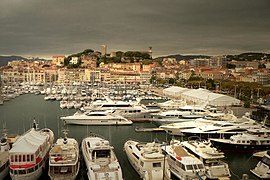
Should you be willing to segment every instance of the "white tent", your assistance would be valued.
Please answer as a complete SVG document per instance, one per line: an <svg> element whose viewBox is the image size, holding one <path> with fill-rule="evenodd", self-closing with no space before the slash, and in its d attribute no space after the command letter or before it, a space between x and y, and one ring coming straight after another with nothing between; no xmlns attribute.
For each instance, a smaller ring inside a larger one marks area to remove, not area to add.
<svg viewBox="0 0 270 180"><path fill-rule="evenodd" d="M175 97L173 98L178 98L182 95L180 94L188 90L187 88L178 87L176 86L172 86L163 90L163 94L166 96Z"/></svg>
<svg viewBox="0 0 270 180"><path fill-rule="evenodd" d="M211 91L204 89L198 88L200 89L192 89L188 91L181 93L181 99L185 101L189 104L200 104L200 105L204 104L216 106L225 106L240 105L241 103L241 101L235 98L225 95L211 92Z"/></svg>

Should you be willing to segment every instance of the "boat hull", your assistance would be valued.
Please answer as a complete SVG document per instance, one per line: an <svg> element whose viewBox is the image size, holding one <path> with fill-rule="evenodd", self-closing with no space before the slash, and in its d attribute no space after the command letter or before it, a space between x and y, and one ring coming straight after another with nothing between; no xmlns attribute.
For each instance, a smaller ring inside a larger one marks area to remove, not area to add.
<svg viewBox="0 0 270 180"><path fill-rule="evenodd" d="M210 140L213 145L214 146L223 151L230 152L242 152L253 153L259 151L270 149L270 145L262 145L240 144L236 144L228 143L220 141L214 140L215 139L210 139Z"/></svg>
<svg viewBox="0 0 270 180"><path fill-rule="evenodd" d="M21 173L20 175L12 174L10 172L10 176L12 180L35 180L39 178L41 176L45 169L45 163L43 163L42 166L41 166L35 171L34 172L23 175Z"/></svg>
<svg viewBox="0 0 270 180"><path fill-rule="evenodd" d="M64 119L64 121L66 124L83 125L131 125L132 123L132 121L128 122L123 121L107 120L95 120L79 119L81 120L75 119L77 120L71 119Z"/></svg>

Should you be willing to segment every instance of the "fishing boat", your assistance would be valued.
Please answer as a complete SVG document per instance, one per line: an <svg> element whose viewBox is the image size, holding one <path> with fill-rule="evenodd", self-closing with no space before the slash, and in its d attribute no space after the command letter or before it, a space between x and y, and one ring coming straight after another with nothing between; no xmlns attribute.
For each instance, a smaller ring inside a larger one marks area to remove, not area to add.
<svg viewBox="0 0 270 180"><path fill-rule="evenodd" d="M84 138L82 142L82 155L83 155L87 170L87 173L88 179L94 180L105 179L123 180L122 174L122 171L120 165L116 156L113 150L113 146L110 145L108 140L106 140L103 138L96 135L91 135L91 136Z"/></svg>
<svg viewBox="0 0 270 180"><path fill-rule="evenodd" d="M216 138L210 138L211 143L216 147L222 150L223 151L234 151L252 153L259 151L267 150L270 149L270 129L265 127L260 127L262 128L251 128L246 130L248 131L235 135L231 136L230 139Z"/></svg>
<svg viewBox="0 0 270 180"><path fill-rule="evenodd" d="M140 176L142 179L147 180L155 180L170 179L170 173L168 164L167 159L163 153L162 155L161 145L157 143L153 142L149 143L143 143L136 141L132 140L128 140L124 145L124 152L125 150L127 156L130 163Z"/></svg>
<svg viewBox="0 0 270 180"><path fill-rule="evenodd" d="M66 179L71 180L75 180L78 174L80 165L79 156L79 146L77 141L73 138L67 138L67 133L68 132L64 131L64 138L59 138L53 146L49 153L49 173L48 173L50 178L56 180L62 180Z"/></svg>
<svg viewBox="0 0 270 180"><path fill-rule="evenodd" d="M110 113L105 111L94 111L90 112L83 112L85 113L76 112L75 114L71 116L61 117L62 121L63 119L66 124L89 125L130 125L133 123L132 121L127 119L120 115L114 113Z"/></svg>
<svg viewBox="0 0 270 180"><path fill-rule="evenodd" d="M34 180L39 178L45 169L46 162L48 158L49 151L53 143L54 139L54 134L49 128L39 129L37 124L34 119L33 128L30 129L21 136L16 141L9 152L10 170L10 177L13 179L21 179Z"/></svg>
<svg viewBox="0 0 270 180"><path fill-rule="evenodd" d="M10 147L8 141L7 134L5 129L3 129L3 133L0 144L0 149L1 147L0 152L0 179L4 179L8 174L9 170L9 151Z"/></svg>
<svg viewBox="0 0 270 180"><path fill-rule="evenodd" d="M230 179L231 174L227 163L221 160L225 158L224 153L211 146L211 143L208 141L201 141L197 139L198 140L193 140L185 141L181 142L181 144L187 151L195 156L201 160L204 164L206 170L205 173L207 179L221 179L225 180L226 179Z"/></svg>
<svg viewBox="0 0 270 180"><path fill-rule="evenodd" d="M180 179L187 180L200 180L205 179L205 167L201 161L197 158L186 151L182 146L180 142L176 140L172 140L170 144L171 145L168 145L162 146L162 150L168 155L168 162L170 169L171 173L173 174Z"/></svg>
<svg viewBox="0 0 270 180"><path fill-rule="evenodd" d="M258 163L254 169L250 170L257 178L262 179L270 179L270 173L269 175L270 167L270 151L267 151L263 157Z"/></svg>

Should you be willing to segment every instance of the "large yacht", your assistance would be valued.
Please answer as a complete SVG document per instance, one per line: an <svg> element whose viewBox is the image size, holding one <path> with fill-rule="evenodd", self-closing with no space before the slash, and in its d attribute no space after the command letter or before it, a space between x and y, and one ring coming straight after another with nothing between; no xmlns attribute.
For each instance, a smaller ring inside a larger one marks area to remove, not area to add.
<svg viewBox="0 0 270 180"><path fill-rule="evenodd" d="M183 129L182 132L184 135L191 136L197 136L207 138L211 137L212 138L218 138L222 137L224 138L228 138L233 135L247 131L247 129L251 128L252 127L259 127L260 125L253 120L249 120L251 121L247 121L238 123L223 121L218 121L213 124L208 124L204 126L202 126L190 129Z"/></svg>
<svg viewBox="0 0 270 180"><path fill-rule="evenodd" d="M79 146L77 141L73 138L67 138L67 134L65 130L64 132L64 138L59 138L53 146L49 153L49 173L48 173L50 178L56 180L62 180L66 179L71 180L75 180L78 174L80 165L79 154Z"/></svg>
<svg viewBox="0 0 270 180"><path fill-rule="evenodd" d="M169 167L167 162L167 158L165 156L162 152L160 144L154 142L152 143L143 143L136 141L132 140L128 140L124 145L124 152L125 150L127 156L130 163L133 167L138 173L142 179L149 180L157 180L170 179L170 174Z"/></svg>
<svg viewBox="0 0 270 180"><path fill-rule="evenodd" d="M235 135L231 136L230 139L216 138L210 138L211 143L215 146L223 151L231 151L248 152L253 153L257 151L267 150L270 149L270 128L260 127L258 128L251 128L246 130L248 131Z"/></svg>
<svg viewBox="0 0 270 180"><path fill-rule="evenodd" d="M160 103L158 103L158 106L163 110L170 110L177 109L186 105L187 105L185 101L179 100L170 100Z"/></svg>
<svg viewBox="0 0 270 180"><path fill-rule="evenodd" d="M85 110L101 110L105 111L108 110L112 110L121 115L127 118L148 118L152 112L151 110L143 106L141 106L137 103L132 103L121 101L107 101L98 106L93 108L93 107L90 106L90 108L84 107L82 108Z"/></svg>
<svg viewBox="0 0 270 180"><path fill-rule="evenodd" d="M181 144L187 151L195 156L201 160L204 164L206 170L205 174L208 180L209 179L230 179L231 174L230 173L229 168L227 163L221 160L225 157L223 152L218 151L215 147L211 147L211 143L207 141L192 140L190 141L185 141L181 142Z"/></svg>
<svg viewBox="0 0 270 180"><path fill-rule="evenodd" d="M62 121L63 119L66 124L89 125L130 125L133 123L132 121L127 119L122 116L115 113L110 113L106 111L93 111L91 112L86 112L80 113L82 112L77 112L73 115L71 116L61 117Z"/></svg>
<svg viewBox="0 0 270 180"><path fill-rule="evenodd" d="M115 154L113 150L114 148L109 143L109 141L95 135L92 135L88 137L83 139L82 144L82 153L87 169L87 173L88 179L94 180L105 179L123 180L122 174L122 171L119 163Z"/></svg>
<svg viewBox="0 0 270 180"><path fill-rule="evenodd" d="M41 175L45 168L46 162L48 158L49 151L53 143L54 139L54 134L50 129L46 128L42 129L38 129L37 123L34 120L33 127L21 136L16 141L9 152L10 170L10 177L13 179L24 179L33 180L38 179Z"/></svg>
<svg viewBox="0 0 270 180"><path fill-rule="evenodd" d="M262 179L270 179L270 173L269 175L270 167L270 151L267 151L264 155L263 157L258 163L254 169L250 170L257 178Z"/></svg>
<svg viewBox="0 0 270 180"><path fill-rule="evenodd" d="M171 173L172 173L177 177L182 180L200 180L205 179L205 168L202 162L197 158L189 153L184 149L180 143L180 141L174 140L172 140L170 144L171 145L162 146L163 151L167 154L168 158L168 162L170 169Z"/></svg>

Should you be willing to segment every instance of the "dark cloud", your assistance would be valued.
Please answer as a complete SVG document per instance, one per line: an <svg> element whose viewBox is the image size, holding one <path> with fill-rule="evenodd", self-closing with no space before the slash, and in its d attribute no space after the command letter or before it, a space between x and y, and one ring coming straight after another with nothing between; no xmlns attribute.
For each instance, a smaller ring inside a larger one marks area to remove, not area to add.
<svg viewBox="0 0 270 180"><path fill-rule="evenodd" d="M270 1L266 0L203 0L114 0L101 0L97 1L85 0L6 0L1 0L0 5L1 9L0 14L0 54L12 54L38 56L45 56L49 57L56 54L70 54L88 48L100 50L100 44L107 44L110 50L145 50L152 45L155 56L175 53L190 54L217 54L238 53L248 51L254 51L269 52L270 42L270 13L269 9L270 5Z"/></svg>

